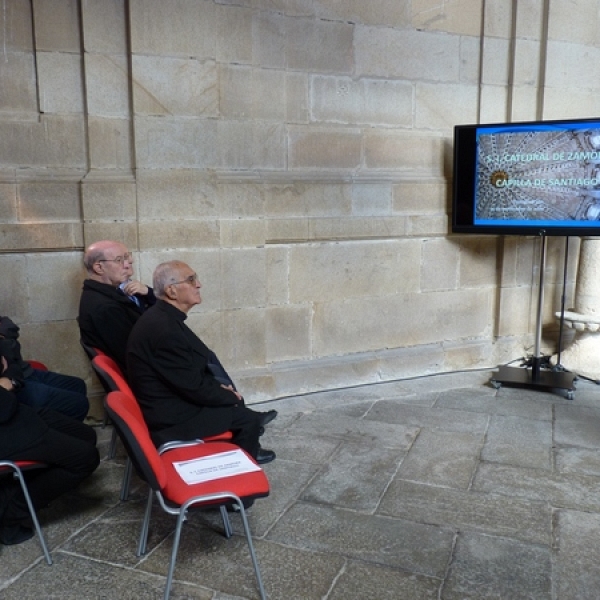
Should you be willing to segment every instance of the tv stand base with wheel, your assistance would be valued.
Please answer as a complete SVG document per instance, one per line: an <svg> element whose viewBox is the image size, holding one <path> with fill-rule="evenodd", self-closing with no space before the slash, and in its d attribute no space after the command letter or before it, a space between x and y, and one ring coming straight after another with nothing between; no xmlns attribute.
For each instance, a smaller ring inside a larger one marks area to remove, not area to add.
<svg viewBox="0 0 600 600"><path fill-rule="evenodd" d="M575 381L578 377L572 373L546 370L541 370L535 366L532 368L524 368L504 366L500 366L497 373L494 374L490 382L497 390L503 385L528 388L547 391L566 390L567 394L567 399L572 400L575 389Z"/></svg>

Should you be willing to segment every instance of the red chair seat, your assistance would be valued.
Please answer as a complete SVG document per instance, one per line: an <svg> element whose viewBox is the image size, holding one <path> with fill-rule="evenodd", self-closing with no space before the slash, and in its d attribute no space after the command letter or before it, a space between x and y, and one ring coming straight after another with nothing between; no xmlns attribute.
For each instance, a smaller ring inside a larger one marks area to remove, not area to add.
<svg viewBox="0 0 600 600"><path fill-rule="evenodd" d="M183 461L215 455L220 452L230 452L232 447L230 443L212 442L208 444L200 444L171 449L160 456L167 474L167 481L163 493L166 500L181 505L188 501L191 496L200 496L219 493L225 488L229 489L240 497L263 497L269 495L269 485L266 475L262 470L236 475L195 484L187 484L180 476L173 463Z"/></svg>

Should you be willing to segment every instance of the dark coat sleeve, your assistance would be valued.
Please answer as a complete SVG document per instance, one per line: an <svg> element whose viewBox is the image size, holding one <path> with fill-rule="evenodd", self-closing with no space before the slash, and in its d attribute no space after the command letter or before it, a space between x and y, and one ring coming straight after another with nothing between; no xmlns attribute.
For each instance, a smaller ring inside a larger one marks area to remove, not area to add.
<svg viewBox="0 0 600 600"><path fill-rule="evenodd" d="M154 349L152 360L152 365L163 382L182 399L190 403L200 406L232 406L240 403L237 397L229 390L222 387L207 368L208 358L210 351L206 347L206 355L201 351L204 344L190 331L181 330L185 325L178 323L179 327L174 327L165 335L161 335L159 340Z"/></svg>

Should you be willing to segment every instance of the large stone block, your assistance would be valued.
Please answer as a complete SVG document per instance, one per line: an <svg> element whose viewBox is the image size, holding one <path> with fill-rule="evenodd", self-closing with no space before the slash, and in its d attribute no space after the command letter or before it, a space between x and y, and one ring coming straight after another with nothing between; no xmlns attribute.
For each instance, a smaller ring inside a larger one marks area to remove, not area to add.
<svg viewBox="0 0 600 600"><path fill-rule="evenodd" d="M50 253L38 254L30 253L27 258L28 289L30 317L27 321L57 321L74 319L78 313L81 278L81 251L73 252Z"/></svg>
<svg viewBox="0 0 600 600"><path fill-rule="evenodd" d="M406 224L405 233L409 236L420 236L445 235L449 233L449 221L447 215L417 215L415 216L410 216L406 218Z"/></svg>
<svg viewBox="0 0 600 600"><path fill-rule="evenodd" d="M289 168L294 169L355 169L361 165L361 154L362 138L360 130L355 128L343 130L333 129L308 129L290 128L289 139Z"/></svg>
<svg viewBox="0 0 600 600"><path fill-rule="evenodd" d="M271 216L282 217L286 216L294 218L300 216L350 216L352 212L352 190L350 185L338 182L324 183L314 181L309 183L299 181L286 185L267 185L265 191L265 216Z"/></svg>
<svg viewBox="0 0 600 600"><path fill-rule="evenodd" d="M219 121L217 126L218 130L218 163L220 168L233 170L246 169L267 169L271 170L284 169L286 165L286 130L283 124L257 121L246 122L230 121Z"/></svg>
<svg viewBox="0 0 600 600"><path fill-rule="evenodd" d="M313 76L311 83L311 113L313 120L318 121L354 124L374 124L407 127L412 126L413 102L413 86L410 82L368 79L355 80L349 77Z"/></svg>
<svg viewBox="0 0 600 600"><path fill-rule="evenodd" d="M544 119L551 119L579 118L586 116L597 114L597 108L598 90L594 89L579 89L575 90L571 88L577 97L577 103L573 103L570 99L564 92L564 88L559 85L556 87L546 87L544 95Z"/></svg>
<svg viewBox="0 0 600 600"><path fill-rule="evenodd" d="M262 219L220 219L220 234L221 247L226 248L256 247L264 245L266 241L267 231L266 221Z"/></svg>
<svg viewBox="0 0 600 600"><path fill-rule="evenodd" d="M219 205L220 215L225 218L265 218L265 184L248 181L223 181L217 187L217 196L219 200Z"/></svg>
<svg viewBox="0 0 600 600"><path fill-rule="evenodd" d="M515 287L511 288L503 288L500 292L497 322L497 327L498 335L503 336L526 334L534 332L535 322L534 306L535 302L532 289L528 287Z"/></svg>
<svg viewBox="0 0 600 600"><path fill-rule="evenodd" d="M137 223L121 221L113 222L102 222L97 221L83 224L84 240L83 245L86 247L94 242L107 239L120 241L131 249L138 248L138 230Z"/></svg>
<svg viewBox="0 0 600 600"><path fill-rule="evenodd" d="M79 223L82 219L79 183L56 183L49 181L42 182L25 182L18 185L18 200L20 221L27 222L70 221Z"/></svg>
<svg viewBox="0 0 600 600"><path fill-rule="evenodd" d="M146 250L162 248L168 249L179 248L191 248L211 246L218 246L220 237L219 227L217 222L213 220L180 220L176 221L146 221L139 223L139 239L140 247Z"/></svg>
<svg viewBox="0 0 600 600"><path fill-rule="evenodd" d="M507 85L512 72L510 63L511 55L509 51L510 45L510 40L506 39L489 38L485 37L483 44L482 61L482 83L490 85ZM531 56L526 58L531 61Z"/></svg>
<svg viewBox="0 0 600 600"><path fill-rule="evenodd" d="M190 58L186 59L178 58L133 55L132 60L132 71L134 108L135 114L146 115L192 116L218 117L219 105L217 82L217 69L214 61L200 61Z"/></svg>
<svg viewBox="0 0 600 600"><path fill-rule="evenodd" d="M402 293L415 292L419 291L419 272L414 268L420 261L420 245L418 241L386 242L376 242L321 244L294 247L290 251L290 299L291 303L316 302L325 302L352 298L386 296Z"/></svg>
<svg viewBox="0 0 600 600"><path fill-rule="evenodd" d="M223 250L221 254L221 268L220 279L222 283L222 306L226 309L233 309L245 307L265 307L267 302L267 284L266 277L267 273L266 258L266 251L262 248L239 249Z"/></svg>
<svg viewBox="0 0 600 600"><path fill-rule="evenodd" d="M313 9L317 17L328 20L375 25L379 25L387 27L408 28L411 24L410 4L403 2L389 2L389 0L372 0L366 4L363 0L347 0L343 2L332 2L328 0L314 0Z"/></svg>
<svg viewBox="0 0 600 600"><path fill-rule="evenodd" d="M309 240L338 240L342 241L364 239L391 238L403 237L407 232L407 218L400 216L373 216L367 219L363 217L339 218L320 218L316 217L309 220Z"/></svg>
<svg viewBox="0 0 600 600"><path fill-rule="evenodd" d="M161 0L131 0L130 5L131 40L132 52L136 54L194 57L199 58L215 58L218 27L218 6L211 0L172 0L166 3Z"/></svg>
<svg viewBox="0 0 600 600"><path fill-rule="evenodd" d="M176 219L195 219L218 216L220 212L220 202L219 191L213 180L200 171L189 169L175 169L171 170L138 170L137 185L137 193L139 209L139 219L144 220L150 220L159 219L169 221Z"/></svg>
<svg viewBox="0 0 600 600"><path fill-rule="evenodd" d="M368 169L394 169L426 175L439 177L444 175L444 140L438 136L431 134L408 132L390 132L382 130L373 130L366 133L364 142L365 150L365 164Z"/></svg>
<svg viewBox="0 0 600 600"><path fill-rule="evenodd" d="M478 85L480 80L481 58L481 42L479 37L462 37L460 41L459 52L460 65L459 68L459 79L461 83Z"/></svg>
<svg viewBox="0 0 600 600"><path fill-rule="evenodd" d="M303 73L286 73L285 85L286 119L286 123L308 123L310 118L309 91L308 75Z"/></svg>
<svg viewBox="0 0 600 600"><path fill-rule="evenodd" d="M18 323L27 321L29 317L29 310L28 304L25 300L28 281L27 260L26 254L22 253L6 253L0 255L0 274L4 291L2 299L2 304L0 308L0 316L8 316Z"/></svg>
<svg viewBox="0 0 600 600"><path fill-rule="evenodd" d="M462 2L440 3L433 0L412 0L412 25L415 29L424 30L435 30L472 36L479 36L481 32L482 7L481 3L466 3Z"/></svg>
<svg viewBox="0 0 600 600"><path fill-rule="evenodd" d="M296 306L274 307L269 309L266 314L266 359L267 363L311 358L311 321L312 309L309 304L304 306Z"/></svg>
<svg viewBox="0 0 600 600"><path fill-rule="evenodd" d="M447 210L448 200L450 193L447 182L431 182L424 180L422 181L411 181L398 183L393 185L393 212L396 214L415 214L442 213Z"/></svg>
<svg viewBox="0 0 600 600"><path fill-rule="evenodd" d="M286 68L286 25L287 19L279 11L268 11L261 11L255 14L253 20L253 64L259 66L269 68Z"/></svg>
<svg viewBox="0 0 600 600"><path fill-rule="evenodd" d="M314 11L313 2L308 2L305 0L243 0L243 2L249 2L254 6L262 11L270 11L284 14L288 16L310 16L314 15Z"/></svg>
<svg viewBox="0 0 600 600"><path fill-rule="evenodd" d="M368 217L373 216L390 215L392 212L392 185L388 183L381 184L371 183L356 183L352 188L352 214L358 216L363 216Z"/></svg>
<svg viewBox="0 0 600 600"><path fill-rule="evenodd" d="M61 52L37 52L37 65L39 77L39 83L40 111L46 113L83 113L84 109L81 73L81 55Z"/></svg>
<svg viewBox="0 0 600 600"><path fill-rule="evenodd" d="M3 9L0 15L0 43L3 49L3 60L6 60L8 55L13 52L32 52L34 47L33 40L33 24L30 0L14 0L3 3Z"/></svg>
<svg viewBox="0 0 600 600"><path fill-rule="evenodd" d="M417 128L425 130L429 129L447 131L449 134L457 123L477 123L478 99L479 89L476 85L453 84L432 84L418 82L416 86L415 117L415 124ZM441 95L445 100L442 107L439 101Z"/></svg>
<svg viewBox="0 0 600 600"><path fill-rule="evenodd" d="M0 183L0 222L5 223L13 223L17 221L17 215L16 184L12 183Z"/></svg>
<svg viewBox="0 0 600 600"><path fill-rule="evenodd" d="M82 195L83 217L85 221L97 221L106 220L115 221L136 220L136 185L132 182L121 182L101 181L99 182L84 182L81 187Z"/></svg>
<svg viewBox="0 0 600 600"><path fill-rule="evenodd" d="M300 18L288 18L285 22L285 63L288 69L313 72L344 74L352 74L354 64L353 55L353 26L348 23Z"/></svg>
<svg viewBox="0 0 600 600"><path fill-rule="evenodd" d="M216 44L216 58L219 63L251 64L253 57L253 19L254 11L250 8L243 7L236 3L236 6L221 5L217 7L218 29Z"/></svg>
<svg viewBox="0 0 600 600"><path fill-rule="evenodd" d="M289 303L289 289L288 285L289 269L289 249L284 246L271 246L266 248L267 290L267 305L280 305Z"/></svg>
<svg viewBox="0 0 600 600"><path fill-rule="evenodd" d="M360 298L341 298L328 302L316 304L313 325L313 354L319 356L366 351L434 343L452 339L485 337L491 335L493 290L479 290L420 293L403 293L387 296L376 296Z"/></svg>
<svg viewBox="0 0 600 600"><path fill-rule="evenodd" d="M597 3L592 0L576 0L576 3L555 3L549 12L548 27L548 37L552 40L571 42L593 47L597 46L597 39L600 17Z"/></svg>
<svg viewBox="0 0 600 600"><path fill-rule="evenodd" d="M81 247L83 242L82 235L82 226L78 223L37 223L9 224L0 225L0 234L3 250L39 250L63 248L69 249Z"/></svg>
<svg viewBox="0 0 600 600"><path fill-rule="evenodd" d="M94 116L127 118L131 115L129 85L130 77L128 61L126 55L85 54L86 93L87 109L89 114Z"/></svg>
<svg viewBox="0 0 600 600"><path fill-rule="evenodd" d="M90 162L91 168L100 170L109 169L113 170L130 171L133 166L133 145L132 122L130 118L107 118L90 116L87 121L88 125L88 138Z"/></svg>
<svg viewBox="0 0 600 600"><path fill-rule="evenodd" d="M201 119L165 117L136 117L135 122L136 135L135 139L137 164L138 168L158 169L173 168L214 168L217 164L217 153L219 148L217 142L217 122L212 119Z"/></svg>
<svg viewBox="0 0 600 600"><path fill-rule="evenodd" d="M304 242L311 239L311 220L306 217L299 217L297 218L281 218L269 219L266 224L266 239L268 243L283 243Z"/></svg>
<svg viewBox="0 0 600 600"><path fill-rule="evenodd" d="M420 80L444 82L457 82L459 75L459 49L460 37L456 35L440 34L429 32L356 26L354 38L354 51L357 76L377 76L410 80Z"/></svg>
<svg viewBox="0 0 600 600"><path fill-rule="evenodd" d="M552 66L546 69L546 85L551 88L558 88L574 90L585 90L590 88L590 82L588 65L597 63L600 58L600 48L575 42L563 42L550 40L547 47L547 64ZM598 93L596 84L594 93ZM581 111L581 107L577 108Z"/></svg>
<svg viewBox="0 0 600 600"><path fill-rule="evenodd" d="M81 49L79 4L78 0L34 0L33 7L35 26L35 43L37 51L57 51L78 53Z"/></svg>
<svg viewBox="0 0 600 600"><path fill-rule="evenodd" d="M128 52L127 9L127 4L110 0L86 0L82 6L85 51L94 53L107 54L117 54L124 55Z"/></svg>
<svg viewBox="0 0 600 600"><path fill-rule="evenodd" d="M421 274L421 291L454 290L459 288L459 264L460 248L454 243L445 239L433 239L423 241L420 264Z"/></svg>
<svg viewBox="0 0 600 600"><path fill-rule="evenodd" d="M3 83L0 87L0 119L3 113L38 113L35 63L33 54L25 52L4 52L0 65L0 79Z"/></svg>
<svg viewBox="0 0 600 600"><path fill-rule="evenodd" d="M461 240L459 271L459 288L484 287L495 287L498 282L498 273L497 262L499 254L498 241L495 237L488 238L472 237L466 237Z"/></svg>
<svg viewBox="0 0 600 600"><path fill-rule="evenodd" d="M287 77L285 72L272 69L259 69L230 65L220 68L219 85L219 105L221 116L231 119L255 119L285 121L287 109L286 81Z"/></svg>

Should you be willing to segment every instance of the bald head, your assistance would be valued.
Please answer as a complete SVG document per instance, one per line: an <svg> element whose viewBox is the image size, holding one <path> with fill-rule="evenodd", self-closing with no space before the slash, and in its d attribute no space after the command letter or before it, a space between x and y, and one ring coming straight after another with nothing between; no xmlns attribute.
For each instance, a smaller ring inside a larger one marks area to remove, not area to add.
<svg viewBox="0 0 600 600"><path fill-rule="evenodd" d="M101 240L92 244L86 249L83 261L89 278L104 283L116 286L129 279L132 273L132 258L126 246L118 241L110 240Z"/></svg>

